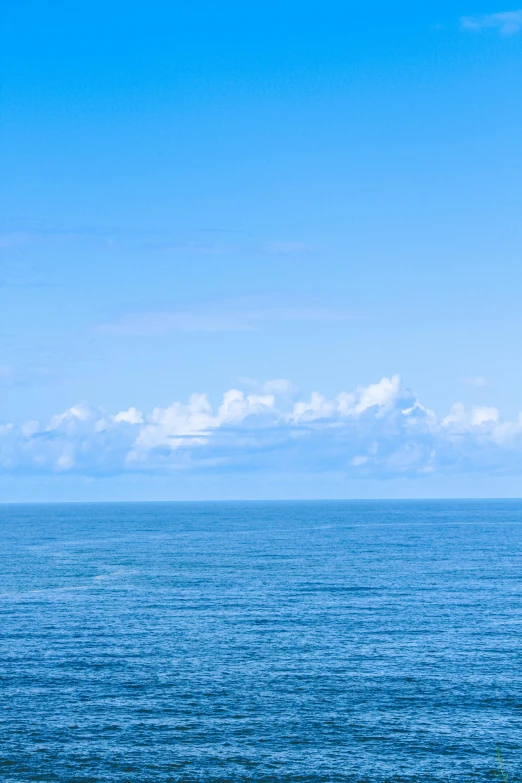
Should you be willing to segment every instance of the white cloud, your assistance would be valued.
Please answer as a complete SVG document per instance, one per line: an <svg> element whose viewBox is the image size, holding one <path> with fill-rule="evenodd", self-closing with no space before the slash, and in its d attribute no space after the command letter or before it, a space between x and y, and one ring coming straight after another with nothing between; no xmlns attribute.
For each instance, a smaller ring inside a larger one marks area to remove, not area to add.
<svg viewBox="0 0 522 783"><path fill-rule="evenodd" d="M473 376L471 377L462 377L459 379L460 383L476 387L485 387L488 383L486 378L482 376Z"/></svg>
<svg viewBox="0 0 522 783"><path fill-rule="evenodd" d="M0 425L0 469L6 472L74 472L92 476L136 471L163 472L184 470L203 471L333 472L376 478L425 475L429 473L462 471L519 472L522 467L522 415L513 421L503 420L497 408L480 406L468 408L457 402L447 415L441 417L422 406L413 393L403 387L397 375L351 392L341 392L331 399L315 391L306 399L290 400L296 392L290 382L280 379L258 385L254 394L235 389L227 390L218 406L213 406L206 394L193 394L187 402L176 402L145 414L133 407L113 414L81 402L43 423L30 419L19 428L9 423Z"/></svg>
<svg viewBox="0 0 522 783"><path fill-rule="evenodd" d="M24 437L28 438L32 436L38 432L40 428L39 422L35 420L30 420L26 422L21 426L21 432Z"/></svg>
<svg viewBox="0 0 522 783"><path fill-rule="evenodd" d="M359 414L372 407L377 406L381 409L379 413L382 415L383 411L391 407L396 400L400 389L400 378L397 374L390 379L384 378L378 383L369 385L368 387L359 389L360 398L355 410Z"/></svg>
<svg viewBox="0 0 522 783"><path fill-rule="evenodd" d="M482 15L471 17L461 17L461 26L465 29L472 30L495 29L504 35L511 35L519 32L522 28L522 9L516 10Z"/></svg>
<svg viewBox="0 0 522 783"><path fill-rule="evenodd" d="M474 406L472 410L471 420L472 426L480 426L488 422L497 423L499 419L499 413L498 409L492 407Z"/></svg>
<svg viewBox="0 0 522 783"><path fill-rule="evenodd" d="M450 414L443 419L442 424L445 427L469 431L487 424L491 425L498 423L500 415L498 409L493 407L473 406L470 410L466 409L462 403L456 403L452 408Z"/></svg>
<svg viewBox="0 0 522 783"><path fill-rule="evenodd" d="M304 401L295 403L292 411L290 414L290 419L295 422L306 421L312 421L318 419L326 419L331 418L338 409L338 401L334 399L330 401L322 395L316 392L312 392L309 402Z"/></svg>
<svg viewBox="0 0 522 783"><path fill-rule="evenodd" d="M266 245L267 252L277 254L290 255L315 252L313 251L316 249L315 245L309 243L297 241L278 241L274 242L271 242Z"/></svg>
<svg viewBox="0 0 522 783"><path fill-rule="evenodd" d="M288 379L275 379L265 382L262 386L263 393L268 394L273 394L277 396L287 397L291 398L297 396L297 389Z"/></svg>
<svg viewBox="0 0 522 783"><path fill-rule="evenodd" d="M345 309L324 307L312 305L290 304L282 302L268 302L256 297L232 300L213 303L196 303L190 307L184 306L159 310L130 313L108 322L97 325L93 331L98 334L116 336L157 336L174 332L224 332L247 331L259 329L263 324L274 322L300 322L341 321L354 317L354 313Z"/></svg>
<svg viewBox="0 0 522 783"><path fill-rule="evenodd" d="M141 412L134 407L130 407L127 411L122 411L114 416L114 421L118 423L121 422L126 422L130 424L139 424L143 423L143 417Z"/></svg>
<svg viewBox="0 0 522 783"><path fill-rule="evenodd" d="M13 368L7 365L0 365L0 383L6 385L12 385L14 378L14 373Z"/></svg>

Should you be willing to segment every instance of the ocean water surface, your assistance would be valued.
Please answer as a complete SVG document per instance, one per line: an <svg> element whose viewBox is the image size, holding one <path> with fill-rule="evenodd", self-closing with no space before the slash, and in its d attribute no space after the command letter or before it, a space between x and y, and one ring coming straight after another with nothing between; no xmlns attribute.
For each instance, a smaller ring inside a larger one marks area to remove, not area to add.
<svg viewBox="0 0 522 783"><path fill-rule="evenodd" d="M500 743L511 781L522 780L522 501L378 502L74 504L0 506L0 780L6 783L38 780L64 783L270 781L312 783L343 781L494 781L495 749Z"/></svg>

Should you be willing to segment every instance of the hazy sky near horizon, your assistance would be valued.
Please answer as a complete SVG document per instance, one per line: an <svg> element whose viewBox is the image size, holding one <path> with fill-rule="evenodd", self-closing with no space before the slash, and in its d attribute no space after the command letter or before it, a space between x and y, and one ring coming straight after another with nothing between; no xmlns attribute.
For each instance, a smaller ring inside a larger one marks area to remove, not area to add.
<svg viewBox="0 0 522 783"><path fill-rule="evenodd" d="M7 500L115 498L519 495L522 463L521 265L522 233L522 9L480 2L324 3L264 2L35 3L23 0L3 10L0 51L2 85L0 271L0 496Z"/></svg>

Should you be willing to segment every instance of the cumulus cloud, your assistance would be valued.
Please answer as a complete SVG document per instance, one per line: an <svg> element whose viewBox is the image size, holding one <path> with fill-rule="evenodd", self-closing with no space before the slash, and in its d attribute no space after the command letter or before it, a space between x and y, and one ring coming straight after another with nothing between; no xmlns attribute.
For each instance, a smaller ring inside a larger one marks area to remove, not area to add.
<svg viewBox="0 0 522 783"><path fill-rule="evenodd" d="M504 35L511 35L519 32L522 28L522 9L516 10L461 18L461 25L464 29L475 30L479 31L485 29L495 29Z"/></svg>
<svg viewBox="0 0 522 783"><path fill-rule="evenodd" d="M141 412L134 407L130 407L127 411L122 411L113 417L114 421L118 423L121 422L126 422L130 424L143 424L143 417Z"/></svg>
<svg viewBox="0 0 522 783"><path fill-rule="evenodd" d="M403 386L398 375L330 397L314 392L306 399L295 398L297 392L291 383L282 379L260 383L253 394L236 389L225 392L219 405L213 406L206 394L195 393L185 402L179 402L144 413L133 407L113 413L81 403L51 417L45 424L32 419L18 427L8 423L0 424L0 470L7 472L74 472L93 476L128 472L215 471L332 472L353 476L384 478L459 471L518 472L522 466L522 415L514 421L504 420L496 407L454 405L443 417L423 406L414 394Z"/></svg>

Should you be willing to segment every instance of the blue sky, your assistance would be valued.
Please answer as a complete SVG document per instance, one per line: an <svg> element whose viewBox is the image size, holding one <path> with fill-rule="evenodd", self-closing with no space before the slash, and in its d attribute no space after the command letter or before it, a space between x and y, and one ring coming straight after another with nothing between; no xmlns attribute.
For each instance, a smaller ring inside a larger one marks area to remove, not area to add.
<svg viewBox="0 0 522 783"><path fill-rule="evenodd" d="M520 495L522 382L520 339L522 148L522 9L479 3L307 3L92 3L87 4L20 2L5 10L2 37L2 219L0 227L0 494L7 500Z"/></svg>

